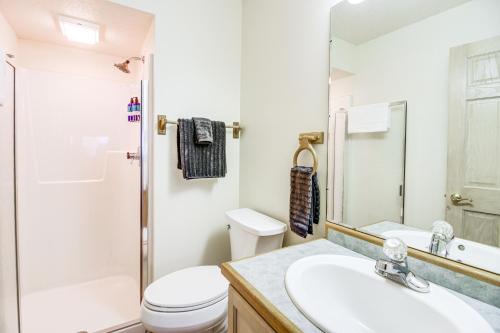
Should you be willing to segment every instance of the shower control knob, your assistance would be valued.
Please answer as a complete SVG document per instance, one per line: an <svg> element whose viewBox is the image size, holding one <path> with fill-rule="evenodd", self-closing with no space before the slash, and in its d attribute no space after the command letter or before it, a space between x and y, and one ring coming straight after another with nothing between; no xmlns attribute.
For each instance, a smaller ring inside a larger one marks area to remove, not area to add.
<svg viewBox="0 0 500 333"><path fill-rule="evenodd" d="M130 160L139 160L140 158L140 154L137 153L127 152L127 159Z"/></svg>

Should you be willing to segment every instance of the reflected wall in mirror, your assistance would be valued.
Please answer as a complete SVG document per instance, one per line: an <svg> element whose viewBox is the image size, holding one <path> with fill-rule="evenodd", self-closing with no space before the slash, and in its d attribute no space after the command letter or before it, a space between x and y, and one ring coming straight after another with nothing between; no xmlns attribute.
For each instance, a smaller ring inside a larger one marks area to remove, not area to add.
<svg viewBox="0 0 500 333"><path fill-rule="evenodd" d="M329 169L328 220L383 237L399 237L412 247L500 274L500 1L494 0L416 0L403 2L395 0L372 1L368 0L356 5L343 1L334 6L331 13L331 101L329 159L332 163Z"/></svg>

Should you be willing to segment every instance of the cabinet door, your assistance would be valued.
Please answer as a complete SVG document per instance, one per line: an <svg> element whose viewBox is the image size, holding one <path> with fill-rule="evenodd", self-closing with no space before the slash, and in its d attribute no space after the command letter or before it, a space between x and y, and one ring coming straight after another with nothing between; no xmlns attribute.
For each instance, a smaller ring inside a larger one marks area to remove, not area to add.
<svg viewBox="0 0 500 333"><path fill-rule="evenodd" d="M229 289L228 312L228 317L229 333L273 333L275 332L265 321L242 297L231 285Z"/></svg>

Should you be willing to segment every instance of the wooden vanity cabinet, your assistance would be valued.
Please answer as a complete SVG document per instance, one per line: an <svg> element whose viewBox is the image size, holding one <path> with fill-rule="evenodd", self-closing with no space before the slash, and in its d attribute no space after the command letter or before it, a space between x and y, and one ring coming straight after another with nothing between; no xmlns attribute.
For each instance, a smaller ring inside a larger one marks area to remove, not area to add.
<svg viewBox="0 0 500 333"><path fill-rule="evenodd" d="M228 333L272 333L276 332L267 323L241 295L230 285L228 296Z"/></svg>

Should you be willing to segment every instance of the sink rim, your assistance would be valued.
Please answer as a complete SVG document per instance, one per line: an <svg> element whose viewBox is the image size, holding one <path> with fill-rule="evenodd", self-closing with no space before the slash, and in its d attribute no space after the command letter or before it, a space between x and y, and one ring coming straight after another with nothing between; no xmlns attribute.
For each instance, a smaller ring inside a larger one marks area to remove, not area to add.
<svg viewBox="0 0 500 333"><path fill-rule="evenodd" d="M491 257L500 254L500 249L490 245L484 244L461 238L456 237L450 241L449 248L450 254L446 257L448 259L469 265L498 274L500 271L500 265ZM389 230L381 233L381 236L386 239L392 237L399 237L410 247L426 252L428 252L428 245L432 236L432 232L421 230ZM488 255L489 259L485 262L474 260L482 255ZM458 250L458 245L465 245L465 251L463 252ZM425 242L421 241L425 239Z"/></svg>
<svg viewBox="0 0 500 333"><path fill-rule="evenodd" d="M320 254L306 257L300 259L291 264L286 271L285 276L285 288L292 302L304 316L323 331L328 332L338 329L329 325L326 327L318 321L325 321L311 313L305 308L312 299L299 299L307 293L303 287L305 285L301 275L309 269L313 267L318 267L321 265L330 265L350 269L357 273L364 275L368 278L373 279L375 283L382 283L393 291L399 289L402 293L407 295L422 306L428 306L430 311L436 312L452 325L458 326L462 328L463 332L467 332L471 329L487 333L494 333L493 328L477 311L464 301L441 286L431 283L431 292L427 294L418 293L405 287L388 280L376 274L374 270L375 260L344 255L330 254ZM464 314L455 318L448 313L450 302L458 305L454 310L460 311ZM329 307L329 311L335 311L335 306L340 305L326 300L322 302ZM446 305L446 307L439 307L439 304ZM309 281L308 285L316 282Z"/></svg>

